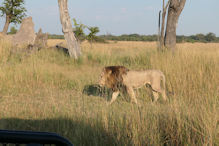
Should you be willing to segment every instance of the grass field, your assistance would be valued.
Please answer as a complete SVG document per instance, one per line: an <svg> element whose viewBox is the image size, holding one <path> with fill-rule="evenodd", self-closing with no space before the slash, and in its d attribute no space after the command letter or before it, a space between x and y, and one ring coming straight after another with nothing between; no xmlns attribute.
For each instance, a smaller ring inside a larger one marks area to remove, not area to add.
<svg viewBox="0 0 219 146"><path fill-rule="evenodd" d="M184 43L176 45L178 49L174 57L170 52L162 53L156 53L156 43L140 42L111 42L107 44L93 44L92 49L89 43L84 42L81 46L82 56L77 60L70 58L62 52L52 49L43 49L39 51L28 54L22 51L13 51L11 45L0 40L0 129L30 130L55 132L67 138L75 145L148 145L157 146L161 145L170 146L184 145L188 146L199 145L219 145L219 64L219 43ZM110 106L107 106L106 101L110 99L107 95L103 96L94 93L90 87L95 87L98 81L99 75L103 67L109 65L124 65L129 68L137 70L148 69L160 69L166 76L166 83L168 95L168 102L166 103L161 100L154 104L152 103L150 90L146 87L137 90L136 93L140 106L130 103L128 97L120 96L116 102ZM51 46L63 41L61 40L49 40L48 44Z"/></svg>

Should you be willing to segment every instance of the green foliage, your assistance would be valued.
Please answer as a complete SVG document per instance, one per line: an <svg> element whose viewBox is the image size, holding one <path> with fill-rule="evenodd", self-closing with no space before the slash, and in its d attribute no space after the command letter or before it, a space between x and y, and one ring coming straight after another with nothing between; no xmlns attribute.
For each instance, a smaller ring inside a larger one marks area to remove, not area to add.
<svg viewBox="0 0 219 146"><path fill-rule="evenodd" d="M13 24L21 23L22 19L27 15L25 14L26 10L24 6L23 7L24 3L24 0L4 0L1 7L0 8L1 16L7 15L10 19L10 23L15 23Z"/></svg>
<svg viewBox="0 0 219 146"><path fill-rule="evenodd" d="M75 26L73 30L76 37L80 42L84 41L86 38L86 34L85 36L84 30L86 27L86 25L79 23L81 24L77 23L77 22L75 18L73 18L74 26Z"/></svg>
<svg viewBox="0 0 219 146"><path fill-rule="evenodd" d="M13 25L10 29L10 32L7 34L16 34L17 30Z"/></svg>
<svg viewBox="0 0 219 146"><path fill-rule="evenodd" d="M99 40L96 38L99 38L95 35L99 32L99 28L97 27L88 27L88 28L90 32L87 37L87 40L91 43L97 41L95 40Z"/></svg>
<svg viewBox="0 0 219 146"><path fill-rule="evenodd" d="M59 35L53 34L49 34L48 37L48 39L64 39L64 35Z"/></svg>
<svg viewBox="0 0 219 146"><path fill-rule="evenodd" d="M157 35L147 35L131 34L124 34L119 36L115 36L110 34L108 35L104 35L98 36L101 38L106 40L123 41L145 41L149 42L153 41L157 41ZM177 37L177 43L186 42L219 42L219 37L215 37L217 36L213 33L209 33L205 35L200 33L200 34L193 35L189 36L179 35Z"/></svg>
<svg viewBox="0 0 219 146"><path fill-rule="evenodd" d="M208 33L205 37L206 41L209 42L213 42L217 40L217 38L215 34L210 32L211 33Z"/></svg>
<svg viewBox="0 0 219 146"><path fill-rule="evenodd" d="M73 30L75 35L77 39L81 42L85 40L88 40L92 45L92 42L96 42L105 43L105 41L102 37L98 37L96 34L99 32L99 28L97 27L89 27L85 25L80 23L81 24L77 23L77 22L75 18L73 18L74 27ZM89 33L87 36L84 31L86 30L84 29L88 29Z"/></svg>
<svg viewBox="0 0 219 146"><path fill-rule="evenodd" d="M157 35L148 35L130 34L126 34L118 36L110 35L104 35L96 36L94 41L104 43L107 41L105 40L122 41L144 41L146 42L157 41ZM181 35L177 36L177 43L188 42L194 43L197 42L205 42L203 43L212 42L219 42L219 37L215 37L217 36L213 33L209 33L205 35L200 33L201 34L199 34L188 36ZM49 35L49 39L64 39L64 36L62 35L58 35L52 34L54 35Z"/></svg>
<svg viewBox="0 0 219 146"><path fill-rule="evenodd" d="M107 40L123 41L157 41L157 35L147 35L131 34L124 34L119 36L109 35L101 35L100 37Z"/></svg>
<svg viewBox="0 0 219 146"><path fill-rule="evenodd" d="M177 36L177 42L193 42L191 43L196 42L205 42L203 43L212 42L219 42L219 37L215 37L217 36L215 34L210 32L211 33L209 33L205 35L200 33L200 34L193 35L189 36Z"/></svg>

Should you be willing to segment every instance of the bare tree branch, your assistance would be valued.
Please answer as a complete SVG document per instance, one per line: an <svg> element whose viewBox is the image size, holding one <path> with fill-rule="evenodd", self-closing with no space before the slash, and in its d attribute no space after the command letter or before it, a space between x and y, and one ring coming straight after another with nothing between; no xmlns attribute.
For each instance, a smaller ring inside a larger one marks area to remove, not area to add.
<svg viewBox="0 0 219 146"><path fill-rule="evenodd" d="M162 50L164 46L164 34L165 22L167 7L168 9L171 0L167 0L169 1L167 3L165 7L165 0L163 0L163 6L162 19L161 34L161 38L160 42L161 44L160 45Z"/></svg>
<svg viewBox="0 0 219 146"><path fill-rule="evenodd" d="M177 16L178 18L181 13L185 5L186 1L187 0L180 0L179 6L177 12Z"/></svg>
<svg viewBox="0 0 219 146"><path fill-rule="evenodd" d="M166 11L166 9L167 9L169 5L171 0L168 0L168 1L165 7L164 8L165 3L164 5L165 1L164 3L165 0L163 0L163 10Z"/></svg>
<svg viewBox="0 0 219 146"><path fill-rule="evenodd" d="M177 9L180 3L179 1L181 0L170 0L170 7L174 9L175 11Z"/></svg>

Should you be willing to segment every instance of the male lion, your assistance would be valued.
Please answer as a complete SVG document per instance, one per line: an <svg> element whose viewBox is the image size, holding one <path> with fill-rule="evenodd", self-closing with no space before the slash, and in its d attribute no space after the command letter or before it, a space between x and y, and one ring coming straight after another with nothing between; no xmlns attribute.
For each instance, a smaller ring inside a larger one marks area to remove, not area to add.
<svg viewBox="0 0 219 146"><path fill-rule="evenodd" d="M100 87L105 86L112 89L113 91L112 98L110 102L111 105L116 99L119 94L121 88L119 87L124 87L131 98L131 100L137 104L137 100L133 89L139 88L147 84L151 85L152 90L154 98L154 102L156 102L159 97L158 93L162 93L161 94L164 100L166 100L165 85L165 77L163 73L161 71L157 70L153 70L135 71L131 71L126 68L127 67L121 66L108 66L103 68L99 82Z"/></svg>

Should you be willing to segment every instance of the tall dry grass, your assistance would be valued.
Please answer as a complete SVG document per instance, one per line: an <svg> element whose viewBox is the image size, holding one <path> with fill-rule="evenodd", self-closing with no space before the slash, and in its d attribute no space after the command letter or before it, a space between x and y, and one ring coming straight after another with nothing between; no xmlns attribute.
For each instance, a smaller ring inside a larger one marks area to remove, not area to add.
<svg viewBox="0 0 219 146"><path fill-rule="evenodd" d="M0 41L0 129L32 130L56 132L70 139L73 144L78 145L219 145L219 132L218 128L219 112L219 44L188 43L178 44L178 50L174 56L170 53L156 53L156 43L136 42L111 42L107 44L93 44L92 48L85 42L81 44L82 55L77 61L67 56L63 52L51 49L44 49L30 54L13 52L12 47L6 42ZM150 91L147 87L137 90L137 97L140 107L129 102L129 98L125 96L120 96L116 102L110 106L106 105L107 96L102 97L95 94L88 95L85 88L94 85L97 83L102 67L107 65L124 65L131 69L136 69L140 70L145 69L154 68L162 70L166 76L167 80L168 102L166 103L161 100L156 104L152 104ZM53 45L60 41L49 40L49 45Z"/></svg>

